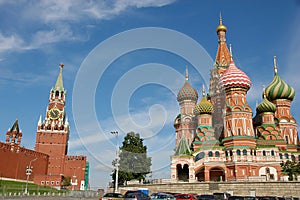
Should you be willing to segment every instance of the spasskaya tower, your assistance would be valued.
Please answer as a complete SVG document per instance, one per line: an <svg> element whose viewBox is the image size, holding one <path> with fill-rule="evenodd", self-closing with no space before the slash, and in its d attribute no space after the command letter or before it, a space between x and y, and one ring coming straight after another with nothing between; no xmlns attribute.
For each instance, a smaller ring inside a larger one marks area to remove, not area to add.
<svg viewBox="0 0 300 200"><path fill-rule="evenodd" d="M79 190L85 190L88 186L88 164L86 156L71 156L67 155L68 149L68 143L70 130L70 126L67 118L65 109L66 101L66 91L63 86L63 77L62 72L64 65L60 64L60 70L54 87L50 91L49 100L44 120L43 121L41 115L38 122L35 147L35 150L49 155L48 171L47 175L35 176L34 182L41 185L46 185L59 188L63 185L64 180L69 177L71 181L72 189Z"/></svg>
<svg viewBox="0 0 300 200"><path fill-rule="evenodd" d="M35 150L41 152L48 154L50 156L49 159L48 173L55 174L60 174L63 170L63 166L64 156L67 155L68 144L69 134L69 124L66 116L65 107L65 96L66 92L63 86L62 71L64 65L60 63L60 70L55 86L50 90L49 103L47 107L46 113L44 121L42 121L42 117L40 116L37 129L37 135L36 139Z"/></svg>

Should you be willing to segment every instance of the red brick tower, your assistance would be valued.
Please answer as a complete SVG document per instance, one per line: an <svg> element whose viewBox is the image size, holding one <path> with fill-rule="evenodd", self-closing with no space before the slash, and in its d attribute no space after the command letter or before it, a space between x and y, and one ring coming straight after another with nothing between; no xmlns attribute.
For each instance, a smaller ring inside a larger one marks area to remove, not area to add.
<svg viewBox="0 0 300 200"><path fill-rule="evenodd" d="M22 133L20 129L19 130L18 119L16 119L16 120L12 127L8 132L7 130L6 137L6 143L9 144L10 144L11 148L10 146L11 151L16 150L18 153L22 137Z"/></svg>
<svg viewBox="0 0 300 200"><path fill-rule="evenodd" d="M86 189L88 184L88 172L86 167L87 163L86 156L67 156L69 135L69 123L65 113L66 91L63 86L62 69L64 65L60 63L60 71L55 86L50 91L49 101L46 112L45 118L42 122L42 117L40 117L37 128L35 150L49 155L48 174L45 176L35 176L34 182L41 185L48 185L53 187L60 188L64 177L71 177L71 185L69 189L82 190Z"/></svg>
<svg viewBox="0 0 300 200"><path fill-rule="evenodd" d="M276 61L276 57L274 57L274 77L271 83L267 86L265 90L266 95L267 99L276 105L276 111L274 116L276 122L280 128L281 136L285 141L287 145L287 149L290 151L297 151L298 145L299 145L299 141L296 121L292 114L290 110L291 104L295 96L295 90L291 86L286 83L279 77L278 72Z"/></svg>
<svg viewBox="0 0 300 200"><path fill-rule="evenodd" d="M65 108L65 94L66 92L63 87L62 72L63 64L60 64L60 71L54 88L51 89L49 98L49 102L46 113L45 119L42 123L41 117L38 123L36 139L35 150L41 152L48 154L50 156L49 159L48 174L63 174L64 168L64 158L67 154L69 134L69 125L66 117Z"/></svg>
<svg viewBox="0 0 300 200"><path fill-rule="evenodd" d="M193 88L189 82L188 69L186 68L186 79L185 83L181 89L179 91L177 96L177 100L179 103L180 109L180 113L176 118L174 122L174 126L176 130L176 147L177 147L182 137L186 138L188 144L191 145L192 142L194 137L195 131L195 124L193 121L194 113L194 109L196 105L198 97L198 95L197 91Z"/></svg>
<svg viewBox="0 0 300 200"><path fill-rule="evenodd" d="M214 127L215 137L218 139L222 139L223 137L222 133L224 124L223 123L223 109L225 105L225 93L223 89L219 87L218 83L221 76L226 70L229 66L230 62L230 53L227 47L226 40L226 33L227 29L225 25L223 25L222 18L220 14L220 20L219 25L216 30L218 37L218 48L213 69L211 71L210 76L211 74L209 92L211 103L212 103L214 107L214 112L212 113L213 129Z"/></svg>
<svg viewBox="0 0 300 200"><path fill-rule="evenodd" d="M255 143L254 132L252 124L252 110L248 104L246 97L247 93L251 86L251 82L248 76L242 71L236 67L232 58L231 57L231 62L229 67L223 74L220 79L220 85L224 88L226 96L226 102L224 122L224 138L222 141L225 147L234 146L246 146L255 147Z"/></svg>

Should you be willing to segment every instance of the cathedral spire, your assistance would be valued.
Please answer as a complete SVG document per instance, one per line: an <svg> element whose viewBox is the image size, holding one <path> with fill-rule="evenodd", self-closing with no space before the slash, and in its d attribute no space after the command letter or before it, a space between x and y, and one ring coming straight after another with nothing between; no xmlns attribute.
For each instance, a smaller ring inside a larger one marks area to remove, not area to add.
<svg viewBox="0 0 300 200"><path fill-rule="evenodd" d="M218 48L216 57L215 61L215 65L218 69L222 68L221 71L222 74L226 68L229 66L230 62L230 55L226 42L226 33L227 29L225 25L223 25L223 20L221 14L220 12L220 15L219 24L216 30L218 37Z"/></svg>
<svg viewBox="0 0 300 200"><path fill-rule="evenodd" d="M56 82L55 87L54 89L58 91L64 91L63 83L62 74L62 70L64 66L65 65L61 63L59 66L60 67L60 71Z"/></svg>
<svg viewBox="0 0 300 200"><path fill-rule="evenodd" d="M216 30L217 34L219 31L223 31L226 32L227 30L226 26L222 24L224 23L223 22L221 13L220 11L219 25Z"/></svg>
<svg viewBox="0 0 300 200"><path fill-rule="evenodd" d="M229 49L231 61L233 61L233 57L232 48L232 44L230 44L229 47Z"/></svg>
<svg viewBox="0 0 300 200"><path fill-rule="evenodd" d="M274 73L277 74L278 70L276 61L276 57L275 55L273 60L274 64Z"/></svg>
<svg viewBox="0 0 300 200"><path fill-rule="evenodd" d="M188 70L188 66L186 66L185 76L185 80L188 81L189 79Z"/></svg>
<svg viewBox="0 0 300 200"><path fill-rule="evenodd" d="M204 98L205 94L205 85L203 83L202 88L202 95Z"/></svg>

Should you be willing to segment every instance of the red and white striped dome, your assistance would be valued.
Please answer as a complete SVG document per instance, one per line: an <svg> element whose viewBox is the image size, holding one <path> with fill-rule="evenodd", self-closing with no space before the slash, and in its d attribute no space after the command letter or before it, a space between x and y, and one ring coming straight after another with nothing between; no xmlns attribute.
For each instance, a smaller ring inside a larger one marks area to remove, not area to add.
<svg viewBox="0 0 300 200"><path fill-rule="evenodd" d="M220 83L219 81L220 86L224 87L224 89L235 88L244 88L247 90L249 90L251 86L251 81L249 77L241 70L236 67L233 61L234 60L231 60L230 65L220 78Z"/></svg>

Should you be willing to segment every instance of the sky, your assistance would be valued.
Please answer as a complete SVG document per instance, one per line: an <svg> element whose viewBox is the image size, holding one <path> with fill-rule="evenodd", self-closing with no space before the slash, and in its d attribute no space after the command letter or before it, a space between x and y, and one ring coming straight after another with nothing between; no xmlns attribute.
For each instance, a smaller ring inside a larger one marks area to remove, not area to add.
<svg viewBox="0 0 300 200"><path fill-rule="evenodd" d="M126 133L132 131L140 134L148 150L148 156L152 157L152 176L148 179L170 178L170 156L174 153L175 143L175 131L172 124L179 111L176 95L184 83L185 69L188 65L190 82L200 95L203 83L208 90L209 70L212 68L217 49L217 40L216 29L221 11L223 23L227 28L227 44L232 44L233 56L236 65L246 73L252 81L252 86L248 93L247 99L255 114L255 104L262 100L262 88L273 80L273 56L277 56L278 72L281 78L295 89L296 96L292 104L292 113L296 120L300 120L300 101L298 96L300 89L299 68L300 44L300 1L261 0L230 0L226 1L216 0L117 0L107 1L49 0L39 1L23 0L11 1L0 0L0 92L1 96L0 113L0 141L5 141L5 135L17 117L23 134L21 145L31 149L34 148L37 124L40 115L45 118L50 90L55 84L59 71L59 64L64 62L63 75L64 87L67 91L66 112L71 126L68 155L86 155L90 165L90 189L105 188L111 179L112 161L115 157L117 140L121 144ZM118 138L110 133L118 130Z"/></svg>

